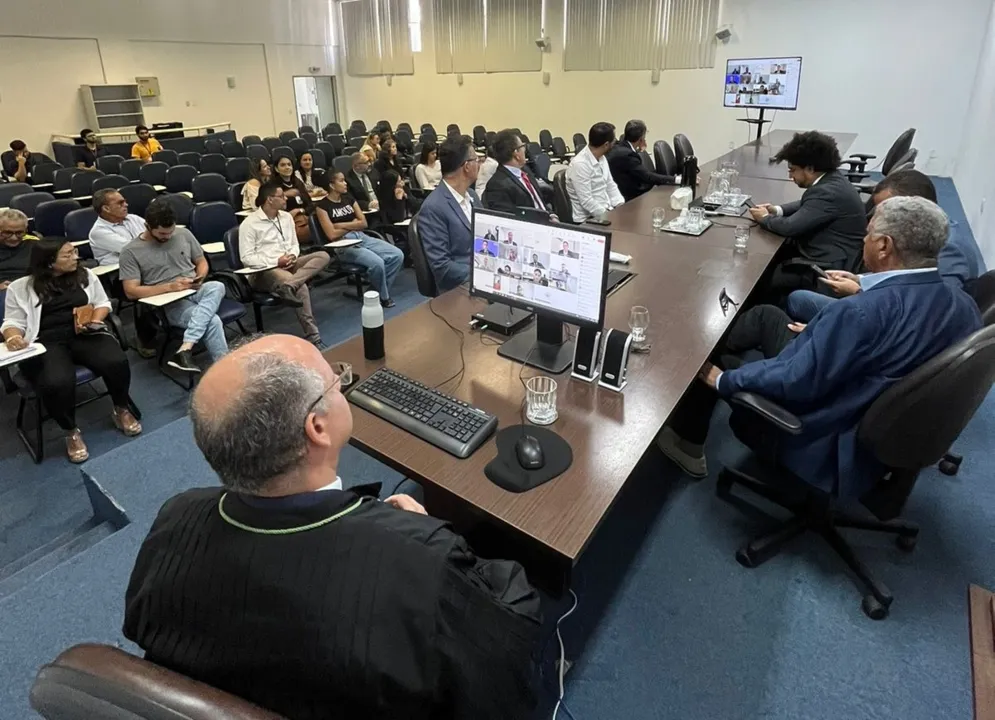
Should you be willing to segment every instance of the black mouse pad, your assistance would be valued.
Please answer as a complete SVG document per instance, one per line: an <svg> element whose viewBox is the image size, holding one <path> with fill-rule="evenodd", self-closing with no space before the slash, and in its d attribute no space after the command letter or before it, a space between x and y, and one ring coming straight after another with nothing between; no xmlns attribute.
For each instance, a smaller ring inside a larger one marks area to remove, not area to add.
<svg viewBox="0 0 995 720"><path fill-rule="evenodd" d="M502 429L496 436L498 454L485 468L486 477L500 487L510 492L521 493L539 486L565 472L571 466L573 457L571 447L561 436L546 428L534 426L524 426L524 434L531 435L537 439L542 447L545 460L544 466L536 470L526 470L521 467L516 456L515 445L523 434L523 425L514 425Z"/></svg>

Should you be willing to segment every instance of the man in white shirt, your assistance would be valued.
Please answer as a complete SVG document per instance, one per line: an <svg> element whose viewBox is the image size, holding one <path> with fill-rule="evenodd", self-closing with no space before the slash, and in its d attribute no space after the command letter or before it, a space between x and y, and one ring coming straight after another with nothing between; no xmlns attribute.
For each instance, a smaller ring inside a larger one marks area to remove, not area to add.
<svg viewBox="0 0 995 720"><path fill-rule="evenodd" d="M588 144L572 160L567 170L566 181L567 192L571 203L574 222L582 222L593 217L599 217L616 207L622 205L625 201L612 176L606 156L615 141L615 126L609 123L601 122L592 126L588 135Z"/></svg>
<svg viewBox="0 0 995 720"><path fill-rule="evenodd" d="M99 216L92 227L89 234L90 245L95 258L101 266L118 264L121 250L129 243L145 231L145 221L139 216L129 214L126 199L115 189L100 189L93 194L92 206Z"/></svg>
<svg viewBox="0 0 995 720"><path fill-rule="evenodd" d="M297 316L307 340L323 351L325 347L313 315L307 282L328 266L330 255L323 251L313 252L300 259L300 249L292 216L285 211L286 201L283 189L278 183L268 182L261 186L257 200L259 207L245 219L239 229L239 244L240 258L244 267L261 271L249 276L250 285L257 291L268 292L286 304L295 307Z"/></svg>

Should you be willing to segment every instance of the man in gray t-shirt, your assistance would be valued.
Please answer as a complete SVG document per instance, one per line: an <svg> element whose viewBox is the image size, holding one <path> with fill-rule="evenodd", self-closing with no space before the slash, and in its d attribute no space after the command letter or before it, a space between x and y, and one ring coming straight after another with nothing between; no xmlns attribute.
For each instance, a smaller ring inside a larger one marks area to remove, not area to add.
<svg viewBox="0 0 995 720"><path fill-rule="evenodd" d="M122 249L119 261L119 275L126 295L133 300L149 299L169 293L187 293L160 306L171 326L184 328L183 342L167 364L185 372L201 372L192 357L193 346L202 339L213 361L217 360L228 352L223 323L216 313L225 295L225 285L216 281L203 282L208 272L208 264L200 244L189 230L175 227L175 215L168 202L157 200L151 203L145 213L146 230Z"/></svg>

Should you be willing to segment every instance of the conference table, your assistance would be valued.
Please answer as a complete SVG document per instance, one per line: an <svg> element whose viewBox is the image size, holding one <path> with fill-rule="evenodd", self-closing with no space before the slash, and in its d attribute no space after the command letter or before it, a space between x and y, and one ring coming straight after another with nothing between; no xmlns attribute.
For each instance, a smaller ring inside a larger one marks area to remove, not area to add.
<svg viewBox="0 0 995 720"><path fill-rule="evenodd" d="M765 135L758 141L752 141L721 156L709 164L713 169L722 167L724 162L735 162L741 180L745 178L764 179L791 182L788 176L786 163L771 165L770 160L797 131L793 130L775 130ZM845 158L857 135L852 133L820 131L836 140L841 157ZM707 184L707 175L702 178L702 182Z"/></svg>
<svg viewBox="0 0 995 720"><path fill-rule="evenodd" d="M697 238L652 230L650 218L653 207L667 207L668 220L678 214L669 207L673 187L659 187L610 213L613 249L633 257L626 269L635 274L607 297L605 327L628 331L629 310L638 304L649 308L651 352L630 355L627 386L621 394L571 377L568 371L556 376L558 419L550 428L572 445L573 462L566 472L547 483L519 495L500 488L485 477L484 468L497 454L493 437L467 459L456 458L354 405L352 445L422 485L431 514L452 521L458 530L471 536L498 536L501 555L523 562L532 581L557 596L569 587L571 569L586 548L626 482L685 391L734 319L735 307L723 311L718 298L723 292L741 304L764 274L783 240L754 226L746 252L734 251L733 226L753 222L745 218L714 218L721 222ZM327 361L348 361L362 379L383 365L432 387L465 368L463 375L440 389L498 416L500 428L520 423L524 389L520 376L529 377L540 372L498 356L494 344L485 344L468 325L471 315L486 305L462 286L387 321L385 328L386 359L366 361L361 335L326 351ZM759 202L781 203L800 198L801 191L792 183L745 176L739 184ZM462 340L432 310L466 334ZM718 166L718 160L701 167L703 174Z"/></svg>

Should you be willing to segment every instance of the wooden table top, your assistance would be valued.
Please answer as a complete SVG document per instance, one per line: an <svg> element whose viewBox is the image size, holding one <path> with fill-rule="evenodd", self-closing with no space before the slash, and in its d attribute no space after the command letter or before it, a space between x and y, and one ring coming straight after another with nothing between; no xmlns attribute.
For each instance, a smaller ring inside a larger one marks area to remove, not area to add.
<svg viewBox="0 0 995 720"><path fill-rule="evenodd" d="M770 165L769 161L798 130L775 130L762 137L759 143L754 141L729 152L709 163L710 169L720 168L723 162L732 161L736 163L741 178L757 178L791 183L787 173L787 168L785 164ZM845 158L857 135L853 133L846 133L822 131L836 140L841 157ZM702 183L707 185L707 176L703 173Z"/></svg>

